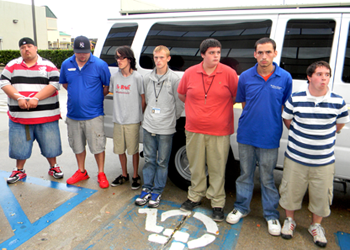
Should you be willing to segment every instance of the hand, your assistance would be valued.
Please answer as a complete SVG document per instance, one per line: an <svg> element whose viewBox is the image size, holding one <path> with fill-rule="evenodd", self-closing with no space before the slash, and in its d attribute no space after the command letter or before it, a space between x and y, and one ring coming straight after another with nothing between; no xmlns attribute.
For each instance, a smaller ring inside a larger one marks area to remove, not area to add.
<svg viewBox="0 0 350 250"><path fill-rule="evenodd" d="M39 102L37 98L32 98L28 100L27 104L28 108L26 109L30 110L28 109L33 109L37 107L38 103Z"/></svg>
<svg viewBox="0 0 350 250"><path fill-rule="evenodd" d="M23 98L19 98L21 99L18 99L18 104L21 109L30 109L28 107L27 100Z"/></svg>

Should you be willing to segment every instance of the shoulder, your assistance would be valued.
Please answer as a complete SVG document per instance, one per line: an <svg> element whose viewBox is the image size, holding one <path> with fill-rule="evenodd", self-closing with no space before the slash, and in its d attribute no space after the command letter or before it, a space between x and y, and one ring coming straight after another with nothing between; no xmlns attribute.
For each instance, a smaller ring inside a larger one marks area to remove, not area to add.
<svg viewBox="0 0 350 250"><path fill-rule="evenodd" d="M291 98L298 97L306 97L307 95L306 91L297 91L299 92L295 92L291 94Z"/></svg>
<svg viewBox="0 0 350 250"><path fill-rule="evenodd" d="M6 67L11 67L17 64L23 63L21 62L23 61L22 57L17 57L19 58L16 58L12 60L6 64Z"/></svg>
<svg viewBox="0 0 350 250"><path fill-rule="evenodd" d="M182 78L175 73L175 72L170 69L168 69L169 71L169 77L171 81L178 81Z"/></svg>
<svg viewBox="0 0 350 250"><path fill-rule="evenodd" d="M48 67L56 69L58 68L49 60L45 58L43 58L38 55L38 56L40 59L40 65L48 66Z"/></svg>
<svg viewBox="0 0 350 250"><path fill-rule="evenodd" d="M281 75L279 76L284 77L291 80L292 78L291 74L287 71L283 69L276 64L276 74Z"/></svg>
<svg viewBox="0 0 350 250"><path fill-rule="evenodd" d="M331 92L330 97L333 98L339 99L343 99L343 97L333 92Z"/></svg>

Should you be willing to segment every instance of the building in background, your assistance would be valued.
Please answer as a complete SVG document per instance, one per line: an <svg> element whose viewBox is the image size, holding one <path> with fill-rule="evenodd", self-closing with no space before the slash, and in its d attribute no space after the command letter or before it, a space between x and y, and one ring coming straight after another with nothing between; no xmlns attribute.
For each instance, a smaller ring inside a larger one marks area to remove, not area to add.
<svg viewBox="0 0 350 250"><path fill-rule="evenodd" d="M28 4L22 4L13 2L9 2L0 0L0 50L18 50L18 41L23 37L29 37L34 38L33 31L32 6ZM57 18L48 6L35 6L37 42L38 49L42 50L49 49L71 49L71 35L58 31L57 26Z"/></svg>
<svg viewBox="0 0 350 250"><path fill-rule="evenodd" d="M12 2L0 1L0 50L18 50L18 41L23 37L34 37L33 32L32 5L21 4ZM46 18L45 7L35 6L36 25L37 39L37 44L39 49L48 49L48 33L46 25Z"/></svg>

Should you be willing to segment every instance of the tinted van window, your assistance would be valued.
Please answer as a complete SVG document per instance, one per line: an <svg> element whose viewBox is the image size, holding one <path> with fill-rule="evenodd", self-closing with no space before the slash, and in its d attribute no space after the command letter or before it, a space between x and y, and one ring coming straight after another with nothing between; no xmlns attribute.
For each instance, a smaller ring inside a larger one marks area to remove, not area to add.
<svg viewBox="0 0 350 250"><path fill-rule="evenodd" d="M280 66L286 70L291 74L293 79L307 79L306 72L307 67L312 63L316 61L322 60L329 62L334 34L335 24L335 20L303 20L297 19L299 20L292 20L288 21L285 35Z"/></svg>
<svg viewBox="0 0 350 250"><path fill-rule="evenodd" d="M112 26L112 27L105 41L100 57L102 60L106 61L109 66L117 66L115 58L115 51L117 47L125 45L131 46L138 27L137 23L117 23Z"/></svg>
<svg viewBox="0 0 350 250"><path fill-rule="evenodd" d="M342 77L343 82L348 83L350 83L350 23L349 25L348 36L346 49L344 61Z"/></svg>
<svg viewBox="0 0 350 250"><path fill-rule="evenodd" d="M269 37L271 29L272 20L233 20L229 21L206 21L184 22L160 22L153 25L150 30L144 43L140 59L140 66L151 70L154 66L152 58L153 49L158 45L164 45L168 47L171 53L172 58L168 65L174 70L183 71L193 65L200 63L202 60L199 49L200 43L205 39L210 37L215 38L221 42L222 46L221 58L222 62L230 66L236 70L238 74L256 64L256 60L253 56L254 50L254 45L257 40L263 37Z"/></svg>

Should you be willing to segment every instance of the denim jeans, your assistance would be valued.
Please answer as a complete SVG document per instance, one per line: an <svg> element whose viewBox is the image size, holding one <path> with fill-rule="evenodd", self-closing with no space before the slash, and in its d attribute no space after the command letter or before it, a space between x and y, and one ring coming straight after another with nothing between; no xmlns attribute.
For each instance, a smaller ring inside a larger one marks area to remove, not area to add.
<svg viewBox="0 0 350 250"><path fill-rule="evenodd" d="M143 169L143 175L144 183L143 188L147 189L153 193L160 194L162 193L165 187L167 179L168 173L168 165L171 153L172 145L173 134L169 135L162 135L149 133L147 130L143 129L143 147L145 162Z"/></svg>
<svg viewBox="0 0 350 250"><path fill-rule="evenodd" d="M20 160L24 160L30 158L32 151L33 143L35 139L38 142L42 155L47 158L51 158L56 157L62 154L60 132L58 124L58 121L48 122L48 123L28 125L28 132L30 136L30 140L27 140L26 125L20 124L9 120L9 157L15 159Z"/></svg>
<svg viewBox="0 0 350 250"><path fill-rule="evenodd" d="M239 149L240 164L241 172L239 177L236 181L236 200L234 207L243 214L248 214L250 211L250 203L252 198L254 186L254 174L256 167L256 163L258 163L259 169L262 198L263 213L265 220L279 219L279 213L277 210L279 199L279 194L275 185L273 171L276 166L278 155L278 148L272 149L267 149L259 148L249 145L238 143Z"/></svg>

